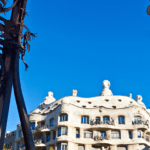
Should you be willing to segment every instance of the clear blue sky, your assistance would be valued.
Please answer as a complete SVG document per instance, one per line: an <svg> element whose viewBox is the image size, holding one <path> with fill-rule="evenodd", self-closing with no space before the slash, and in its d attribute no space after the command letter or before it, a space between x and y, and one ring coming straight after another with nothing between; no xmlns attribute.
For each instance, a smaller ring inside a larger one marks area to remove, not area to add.
<svg viewBox="0 0 150 150"><path fill-rule="evenodd" d="M142 95L144 104L145 103L148 109L150 105L150 52L150 16L147 15L146 10L149 4L149 0L128 0L124 1L116 0L101 0L60 0L30 1L28 0L27 5L28 15L25 19L25 23L33 33L37 33L38 37L31 42L31 51L26 53L25 59L29 66L28 71L24 71L25 67L22 61L20 61L20 73L23 92L28 113L29 113L41 103L46 96L48 91L54 92L54 97L57 99L61 97L72 95L72 89L78 89L78 96L85 97L91 97L98 96L102 89L102 81L108 79L111 83L111 89L114 95L123 95L127 96L132 92L134 100L136 95ZM7 127L7 131L11 131L16 129L16 125L20 122L13 92L12 94Z"/></svg>

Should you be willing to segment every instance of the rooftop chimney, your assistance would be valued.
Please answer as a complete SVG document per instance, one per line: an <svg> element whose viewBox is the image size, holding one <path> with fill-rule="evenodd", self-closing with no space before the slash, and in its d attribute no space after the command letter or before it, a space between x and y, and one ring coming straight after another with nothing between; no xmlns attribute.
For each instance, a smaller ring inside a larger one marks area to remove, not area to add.
<svg viewBox="0 0 150 150"><path fill-rule="evenodd" d="M77 90L72 90L72 96L77 96Z"/></svg>
<svg viewBox="0 0 150 150"><path fill-rule="evenodd" d="M132 98L132 93L131 94L130 92L129 97Z"/></svg>

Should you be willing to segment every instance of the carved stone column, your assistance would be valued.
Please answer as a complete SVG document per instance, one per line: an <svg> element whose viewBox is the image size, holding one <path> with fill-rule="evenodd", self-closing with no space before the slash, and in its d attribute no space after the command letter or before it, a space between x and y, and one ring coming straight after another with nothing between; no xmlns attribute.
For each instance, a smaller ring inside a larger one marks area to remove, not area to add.
<svg viewBox="0 0 150 150"><path fill-rule="evenodd" d="M137 130L135 130L133 131L132 132L133 139L137 139Z"/></svg>
<svg viewBox="0 0 150 150"><path fill-rule="evenodd" d="M80 128L80 138L83 139L84 133L84 129L82 128Z"/></svg>

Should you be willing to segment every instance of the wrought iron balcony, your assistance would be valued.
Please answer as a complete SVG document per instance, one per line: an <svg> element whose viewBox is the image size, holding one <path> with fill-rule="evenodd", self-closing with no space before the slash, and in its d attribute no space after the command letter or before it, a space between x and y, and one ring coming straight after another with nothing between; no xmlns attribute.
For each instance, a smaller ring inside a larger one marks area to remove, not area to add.
<svg viewBox="0 0 150 150"><path fill-rule="evenodd" d="M110 120L106 120L102 121L95 119L91 119L90 121L90 125L103 125L101 124L110 125L114 125L114 119L112 117Z"/></svg>
<svg viewBox="0 0 150 150"><path fill-rule="evenodd" d="M34 141L35 145L37 145L44 144L44 140L42 139L35 139Z"/></svg>
<svg viewBox="0 0 150 150"><path fill-rule="evenodd" d="M38 125L38 127L37 125L33 131L32 129L32 133L35 132L39 132L44 129L48 129L48 126L46 125Z"/></svg>
<svg viewBox="0 0 150 150"><path fill-rule="evenodd" d="M109 140L111 138L108 136L94 136L94 140L97 141L99 141L102 140L100 141L105 140Z"/></svg>
<svg viewBox="0 0 150 150"><path fill-rule="evenodd" d="M132 124L135 125L146 125L149 129L149 124L147 119L147 121L137 120L136 121L132 121Z"/></svg>

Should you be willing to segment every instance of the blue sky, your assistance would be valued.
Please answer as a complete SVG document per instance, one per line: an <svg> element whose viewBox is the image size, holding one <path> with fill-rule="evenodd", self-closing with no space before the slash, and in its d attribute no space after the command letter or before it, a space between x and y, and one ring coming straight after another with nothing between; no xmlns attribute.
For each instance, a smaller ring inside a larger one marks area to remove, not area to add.
<svg viewBox="0 0 150 150"><path fill-rule="evenodd" d="M77 88L79 97L91 97L98 96L102 89L102 81L106 79L111 82L111 89L114 95L123 95L127 96L132 93L134 100L136 95L142 95L143 101L149 109L150 73L149 67L150 63L150 16L147 15L146 10L149 4L149 0L128 0L124 1L116 0L109 0L105 1L95 0L46 0L41 3L41 1L28 1L27 4L28 15L25 19L25 23L33 33L37 33L38 37L31 42L31 51L26 53L25 59L29 66L28 71L24 71L25 67L22 61L20 61L20 72L22 88L28 113L29 113L39 105L47 95L48 90L54 92L54 97L57 99L61 97L72 95L72 90ZM16 125L20 122L13 92L12 94L7 127L7 131L11 131L16 129Z"/></svg>

